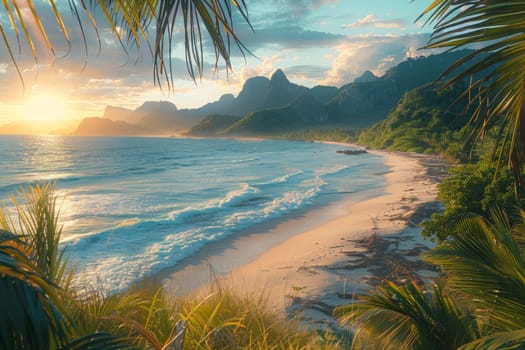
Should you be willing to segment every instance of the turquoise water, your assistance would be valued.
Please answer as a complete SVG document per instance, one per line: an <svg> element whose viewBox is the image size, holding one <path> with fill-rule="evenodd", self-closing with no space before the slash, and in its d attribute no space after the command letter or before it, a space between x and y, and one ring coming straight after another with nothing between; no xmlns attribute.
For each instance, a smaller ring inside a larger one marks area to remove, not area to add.
<svg viewBox="0 0 525 350"><path fill-rule="evenodd" d="M335 153L339 146L318 143L268 140L262 141L248 141L213 139L33 136L0 136L0 198L5 206L9 205L8 196L21 186L37 181L54 180L60 197L62 220L64 227L64 244L81 278L114 290L125 288L133 281L173 265L194 253L208 243L233 235L256 224L285 219L301 211L339 200L342 196L377 195L381 193L385 180L383 174L387 169L381 157L369 154L349 156Z"/></svg>

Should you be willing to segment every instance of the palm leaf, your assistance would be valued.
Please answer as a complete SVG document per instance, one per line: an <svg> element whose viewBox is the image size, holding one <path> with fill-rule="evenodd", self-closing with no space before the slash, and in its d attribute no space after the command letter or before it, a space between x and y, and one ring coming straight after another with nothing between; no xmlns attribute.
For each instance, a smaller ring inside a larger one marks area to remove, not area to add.
<svg viewBox="0 0 525 350"><path fill-rule="evenodd" d="M102 332L97 332L84 337L82 337L71 342L60 349L65 350L118 350L139 349L132 346L129 340L125 338L121 337L116 337L106 333Z"/></svg>
<svg viewBox="0 0 525 350"><path fill-rule="evenodd" d="M475 131L482 135L491 128L496 127L505 129L508 136L499 141L499 160L506 158L508 164L513 170L518 183L523 186L525 182L520 169L525 162L525 83L525 68L525 34L523 30L523 17L525 13L525 2L516 0L495 1L491 0L472 1L468 0L435 0L421 16L427 18L427 23L435 24L434 31L427 48L442 48L457 49L467 47L479 47L475 51L449 68L443 76L453 75L448 84L476 77L465 93L476 97L477 108L470 121Z"/></svg>
<svg viewBox="0 0 525 350"><path fill-rule="evenodd" d="M83 297L77 296L75 303L72 307L72 317L76 322L78 334L83 335L91 334L101 330L113 334L127 334L127 331L123 329L122 319L135 319L146 303L139 295L133 293L115 294L111 295L103 292L94 290L88 293Z"/></svg>
<svg viewBox="0 0 525 350"><path fill-rule="evenodd" d="M96 9L102 11L106 21L125 53L129 55L129 47L147 46L154 59L154 83L166 81L170 90L173 83L172 50L174 35L180 19L184 33L184 45L188 73L194 80L202 76L204 69L204 51L203 42L206 38L202 32L206 33L214 49L216 70L220 61L223 61L227 69L231 68L230 53L232 42L242 55L249 52L236 35L234 29L234 20L236 12L250 26L245 0L82 0L78 1L68 0L72 15L77 21L81 30L86 57L88 53L88 47L80 12L84 12L88 18L87 22L94 28L100 49L100 38L97 24L92 13ZM36 64L40 55L35 45L34 35L29 29L30 21L34 22L38 32L51 54L55 57L55 44L50 40L49 29L45 27L41 20L42 8L35 6L32 0L2 0L11 27L16 37L16 42L20 48L22 43L19 33L24 33L26 43ZM56 6L55 1L50 0L49 5L58 25L58 29L68 46L67 55L71 48L69 31L63 19L62 9ZM1 39L23 83L23 78L12 48L15 44L6 33L5 26L0 22ZM150 42L150 29L153 24L155 29L154 40ZM24 5L31 12L31 19L21 10Z"/></svg>
<svg viewBox="0 0 525 350"><path fill-rule="evenodd" d="M525 349L525 332L524 328L519 330L496 333L496 334L485 337L467 344L459 348L458 350L508 350Z"/></svg>
<svg viewBox="0 0 525 350"><path fill-rule="evenodd" d="M489 224L486 220L478 217L462 221L455 229L455 238L435 248L425 255L426 260L441 266L449 284L454 290L475 300L478 306L477 311L481 317L489 318L495 327L502 330L512 330L525 328L525 261L525 256L522 249L515 236L524 236L523 225L512 228L505 215L495 212L492 216L493 224Z"/></svg>
<svg viewBox="0 0 525 350"><path fill-rule="evenodd" d="M65 317L54 285L43 276L35 265L27 258L24 243L13 239L4 239L7 235L3 234L4 240L0 242L0 307L2 314L0 321L0 347L4 349L47 349L64 343L70 334L69 322Z"/></svg>
<svg viewBox="0 0 525 350"><path fill-rule="evenodd" d="M334 315L343 322L350 322L357 328L354 340L354 346L358 348L396 349L453 349L476 338L478 331L473 317L469 317L458 305L455 300L436 284L431 287L421 287L413 281L405 285L399 286L391 282L369 294L359 296L359 302L336 309Z"/></svg>
<svg viewBox="0 0 525 350"><path fill-rule="evenodd" d="M60 211L57 207L57 199L54 193L55 184L51 183L37 184L21 188L16 194L11 196L11 201L17 214L16 218L12 218L0 209L0 228L15 233L26 245L28 257L33 261L49 280L58 285L62 285L66 281L70 279L71 271L67 267L67 259L64 255L64 250L60 248L60 240L62 232L62 227L59 223Z"/></svg>

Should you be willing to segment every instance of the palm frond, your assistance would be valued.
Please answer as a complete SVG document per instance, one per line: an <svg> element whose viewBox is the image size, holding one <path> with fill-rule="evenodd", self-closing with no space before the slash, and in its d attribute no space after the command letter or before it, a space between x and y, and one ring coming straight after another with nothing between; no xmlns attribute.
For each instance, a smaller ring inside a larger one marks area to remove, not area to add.
<svg viewBox="0 0 525 350"><path fill-rule="evenodd" d="M56 287L46 278L26 255L25 243L14 239L6 239L0 242L0 308L2 312L0 319L0 347L4 349L48 349L64 343L70 335L69 322L64 316L64 311L61 307L59 298L56 292Z"/></svg>
<svg viewBox="0 0 525 350"><path fill-rule="evenodd" d="M525 262L524 252L514 237L516 235L524 236L523 226L512 228L504 214L495 212L492 217L494 224L490 224L484 219L479 217L462 221L455 229L455 239L447 242L435 248L425 255L426 260L441 266L449 284L455 291L476 300L477 312L484 317L489 317L494 326L502 330L509 330L525 328Z"/></svg>
<svg viewBox="0 0 525 350"><path fill-rule="evenodd" d="M165 81L171 90L173 82L172 51L176 31L182 26L184 37L183 41L188 73L194 80L202 76L204 69L204 41L208 39L214 50L216 70L222 59L227 69L231 69L230 52L233 44L243 56L249 52L235 33L234 22L236 17L250 25L247 7L244 0L79 0L67 0L72 17L78 22L81 30L86 57L88 53L88 45L81 13L86 14L88 24L94 29L100 46L99 26L95 19L94 12L101 11L106 22L121 45L127 55L131 47L147 47L154 60L154 82L159 84ZM63 18L64 6L57 6L53 0L48 2L58 26L45 26L41 19L42 7L36 7L32 0L1 0L10 23L0 23L1 39L23 83L23 76L17 63L13 48L17 45L20 51L23 43L27 44L35 63L39 62L40 55L35 36L42 39L48 51L56 58L55 45L51 40L48 32L58 29L68 48L66 55L71 51L71 39L67 25ZM7 33L10 28L13 32L15 39ZM36 26L36 33L29 29ZM152 26L156 31L150 34ZM23 33L24 40L20 40Z"/></svg>
<svg viewBox="0 0 525 350"><path fill-rule="evenodd" d="M139 349L136 347L132 346L130 340L126 338L113 336L109 334L102 332L98 332L77 339L69 343L60 349L63 350L124 350Z"/></svg>
<svg viewBox="0 0 525 350"><path fill-rule="evenodd" d="M525 13L525 2L516 0L497 1L489 0L472 1L468 0L435 0L420 17L427 17L427 23L434 24L434 30L427 48L440 48L457 49L467 47L475 47L476 49L448 69L443 76L454 75L449 84L462 80L470 80L475 77L467 91L469 95L474 96L478 106L472 116L470 123L478 133L483 134L492 127L505 128L507 136L500 140L499 149L499 160L506 159L520 185L525 185L520 169L525 162L525 80L525 35L523 27L523 17Z"/></svg>
<svg viewBox="0 0 525 350"><path fill-rule="evenodd" d="M62 227L59 223L60 211L57 207L57 199L55 195L55 185L51 183L36 183L31 186L21 187L17 194L11 196L11 201L16 212L16 218L12 218L6 213L0 210L0 228L14 233L25 243L29 259L33 260L46 277L54 283L61 286L70 279L72 271L67 268L67 259L64 255L65 251L60 248L60 240L62 232Z"/></svg>
<svg viewBox="0 0 525 350"><path fill-rule="evenodd" d="M522 329L513 331L502 332L482 338L467 344L459 348L458 350L512 350L521 349L525 348L525 329Z"/></svg>
<svg viewBox="0 0 525 350"><path fill-rule="evenodd" d="M122 320L128 320L137 318L137 315L141 313L147 302L135 293L130 293L110 294L94 290L88 293L83 297L77 295L76 302L72 307L72 317L75 321L80 335L92 334L96 332L103 331L113 334L128 335L127 330L123 327Z"/></svg>
<svg viewBox="0 0 525 350"><path fill-rule="evenodd" d="M469 317L467 313L459 307L455 300L436 284L431 287L422 287L413 281L403 286L390 283L369 294L359 296L359 302L337 308L333 314L344 323L351 322L356 328L354 346L358 348L399 349L453 349L476 338L478 331L473 317Z"/></svg>

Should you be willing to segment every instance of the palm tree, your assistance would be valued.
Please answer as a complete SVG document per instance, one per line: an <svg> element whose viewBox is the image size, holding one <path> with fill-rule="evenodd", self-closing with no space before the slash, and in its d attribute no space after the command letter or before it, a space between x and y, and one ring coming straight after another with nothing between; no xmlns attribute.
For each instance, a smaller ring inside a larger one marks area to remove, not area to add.
<svg viewBox="0 0 525 350"><path fill-rule="evenodd" d="M53 344L61 344L69 335L66 321L58 309L58 299L56 291L51 282L46 279L31 260L27 258L28 253L25 244L7 231L1 231L0 244L0 306L2 313L0 320L0 347L4 349L48 349ZM51 328L56 331L50 332Z"/></svg>
<svg viewBox="0 0 525 350"><path fill-rule="evenodd" d="M477 107L470 121L476 131L474 139L481 139L488 130L495 127L499 130L499 145L498 167L505 158L512 169L519 185L525 185L522 173L522 167L525 162L525 68L525 28L523 24L523 16L525 12L525 2L517 0L496 1L492 0L435 0L420 17L426 17L428 23L434 24L434 30L427 48L441 48L454 49L475 47L474 51L468 54L446 71L444 75L454 74L449 83L453 83L459 80L470 80L471 84L465 92L469 97L472 104L476 103Z"/></svg>
<svg viewBox="0 0 525 350"><path fill-rule="evenodd" d="M412 282L404 287L391 283L359 298L361 302L337 309L336 315L343 320L352 321L357 328L356 337L357 343L372 340L367 347L380 346L408 349L430 348L443 349L450 348L469 349L510 349L523 348L525 340L525 213L522 213L519 223L512 226L508 217L503 212L493 211L490 221L481 217L465 219L454 228L454 238L431 250L425 256L426 260L442 267L444 287L422 287Z"/></svg>
<svg viewBox="0 0 525 350"><path fill-rule="evenodd" d="M173 73L171 65L172 41L180 19L184 35L185 55L189 74L194 79L202 74L204 65L203 50L203 32L207 33L215 50L215 68L223 60L227 68L231 68L230 51L232 44L236 46L244 56L246 49L234 32L234 19L237 14L250 25L245 0L70 0L56 4L54 0L48 0L49 4L62 37L71 49L70 28L64 23L63 14L68 9L76 20L82 33L86 55L88 51L88 47L84 29L86 18L88 23L95 31L100 46L99 28L95 12L100 11L125 52L127 53L130 46L147 47L154 59L154 82L159 83L164 79L170 89L173 79ZM36 43L36 37L42 38L48 50L55 56L55 48L45 24L41 21L42 7L36 6L32 0L12 0L3 2L5 17L10 23L0 23L0 33L1 39L23 83L23 78L17 62L15 47L20 51L22 44L26 42L36 64L40 58ZM150 28L154 28L154 33L150 33ZM14 33L10 37L9 29Z"/></svg>
<svg viewBox="0 0 525 350"><path fill-rule="evenodd" d="M506 332L512 332L515 336L520 334L521 344L524 344L525 318L525 217L523 212L519 224L511 226L509 218L503 213L494 211L490 222L480 217L464 220L455 229L455 238L435 248L426 254L426 260L441 266L450 289L454 293L466 300L474 300L477 318L486 325L485 335L495 337L503 337Z"/></svg>
<svg viewBox="0 0 525 350"><path fill-rule="evenodd" d="M127 349L131 347L131 343L128 339L107 334L96 329L90 330L83 329L70 310L73 299L70 283L72 275L67 266L67 259L63 258L64 250L59 247L61 228L58 222L59 211L57 210L53 184L36 185L22 189L11 199L17 215L13 217L3 210L0 210L0 307L2 314L0 321L0 349L48 349L52 348L81 349L88 347L92 349Z"/></svg>
<svg viewBox="0 0 525 350"><path fill-rule="evenodd" d="M334 315L344 323L349 322L353 323L356 329L353 342L353 349L456 349L460 346L478 338L479 332L475 320L465 309L468 305L460 303L444 289L436 284L425 286L420 285L413 280L404 285L397 285L391 282L378 288L369 294L360 295L356 303L337 308Z"/></svg>

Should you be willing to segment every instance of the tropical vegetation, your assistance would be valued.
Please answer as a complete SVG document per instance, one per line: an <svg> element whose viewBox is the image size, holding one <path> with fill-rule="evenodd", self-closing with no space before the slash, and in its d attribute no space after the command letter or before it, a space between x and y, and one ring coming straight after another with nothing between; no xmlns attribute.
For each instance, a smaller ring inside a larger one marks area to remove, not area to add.
<svg viewBox="0 0 525 350"><path fill-rule="evenodd" d="M358 143L365 144L374 148L432 154L441 154L450 161L468 160L469 154L463 150L462 143L466 121L465 113L466 103L465 99L460 99L464 87L461 83L445 89L437 89L433 84L429 84L407 92L387 118L362 131L357 139Z"/></svg>
<svg viewBox="0 0 525 350"><path fill-rule="evenodd" d="M439 195L446 208L441 217L433 217L425 230L441 242L423 257L441 268L441 274L426 282L410 280L403 284L388 283L358 298L357 302L337 309L335 314L343 322L350 322L355 333L352 347L369 349L525 349L525 215L520 198L525 185L522 174L525 157L525 85L523 21L525 2L514 0L435 0L423 14L436 27L428 47L456 49L471 45L479 47L450 68L445 74L458 72L447 84L448 89L441 92L418 91L405 97L404 102L416 104L420 96L428 93L435 103L432 107L421 106L412 113L394 112L392 122L407 117L411 133L425 135L418 144L405 143L415 150L426 152L437 151L462 155L453 148L461 123L454 124L453 114L443 111L441 98L466 82L462 96L473 109L468 124L477 131L466 141L471 145L491 135L496 156L479 163L454 168L455 176L444 182ZM302 333L291 325L264 312L260 304L225 293L213 294L203 300L186 302L172 302L159 290L131 290L122 294L110 294L72 283L74 273L60 244L61 230L58 219L57 200L50 183L23 189L12 199L16 214L0 212L0 308L0 343L3 349L62 349L189 348L193 349L282 348L296 349L337 347L313 335ZM155 21L156 37L152 50L155 58L156 79L172 77L164 55L170 43L174 18L181 14L185 25L188 68L191 75L202 71L201 27L194 22L201 20L216 46L216 55L228 61L228 37L242 47L232 31L232 9L236 8L247 20L244 1L180 1L93 1L103 12L120 41L140 46L148 37L147 28ZM3 4L19 40L23 36L37 59L18 1ZM388 148L400 140L384 126L378 125L382 146ZM50 3L64 38L68 41L69 35L54 1ZM4 44L15 63L11 42L0 27ZM431 126L444 132L446 139L425 132ZM122 38L116 26L124 28L129 35ZM504 172L502 162L507 162L512 172ZM93 18L88 6L82 6L89 18ZM40 32L45 38L45 29L40 25ZM49 49L53 50L53 44L46 39Z"/></svg>
<svg viewBox="0 0 525 350"><path fill-rule="evenodd" d="M240 297L221 289L200 299L172 300L159 288L145 287L136 287L122 293L112 294L98 288L74 281L75 272L70 268L64 247L59 244L62 232L59 222L59 207L54 191L54 184L35 184L20 190L12 199L14 213L3 210L0 215L0 307L2 314L0 321L0 349L130 349L135 348L166 349L321 349L326 346L337 349L336 339L331 343L323 336L302 331L296 323L279 318L265 309L263 297Z"/></svg>
<svg viewBox="0 0 525 350"><path fill-rule="evenodd" d="M444 74L460 72L447 82L447 86L471 80L463 95L474 110L468 122L474 131L467 143L473 144L489 135L494 143L495 158L486 158L482 162L455 168L453 177L444 181L440 190L440 198L445 204L444 214L432 218L426 232L442 242L425 255L424 259L441 267L441 275L432 280L424 282L409 281L401 285L392 283L359 297L358 303L339 308L336 313L342 320L351 322L356 329L354 348L381 349L525 349L524 299L525 281L525 223L521 200L524 188L523 175L525 137L523 104L525 71L523 67L523 27L520 19L525 11L525 3L521 1L499 1L435 0L424 13L436 27L428 47L453 49L475 44L480 48L467 55ZM512 172L505 172L501 164L506 160ZM507 208L503 212L498 206Z"/></svg>
<svg viewBox="0 0 525 350"><path fill-rule="evenodd" d="M511 171L504 169L499 170L499 174L495 179L496 166L492 163L484 160L473 164L463 164L449 168L449 175L438 185L439 189L438 196L440 201L443 205L443 211L433 213L428 221L423 223L422 233L424 237L442 242L454 237L453 228L457 222L468 217L480 216L490 219L491 209L498 208L510 213L523 205L524 188L519 188L519 199L514 194L514 179Z"/></svg>
<svg viewBox="0 0 525 350"><path fill-rule="evenodd" d="M516 0L502 1L481 0L474 2L466 0L435 0L424 12L421 17L427 16L427 22L434 24L434 31L427 48L439 48L456 49L468 47L478 47L474 51L464 57L446 71L444 75L453 75L448 84L466 80L471 82L463 94L478 104L470 119L470 124L477 133L473 133L473 138L482 138L492 128L498 128L499 155L497 165L506 160L513 171L514 175L523 187L522 167L525 160L525 119L524 88L525 72L523 66L525 43L523 36L522 16L525 9L525 3Z"/></svg>
<svg viewBox="0 0 525 350"><path fill-rule="evenodd" d="M525 260L524 240L525 236L524 216L513 226L507 216L499 211L493 211L490 222L480 217L464 219L453 228L455 239L447 241L425 254L425 259L441 267L443 276L435 281L430 281L426 284L410 281L403 285L391 283L359 298L360 302L340 308L335 313L344 321L352 321L357 327L353 348L376 349L520 349L525 346L525 332L524 315L525 301L523 297Z"/></svg>

